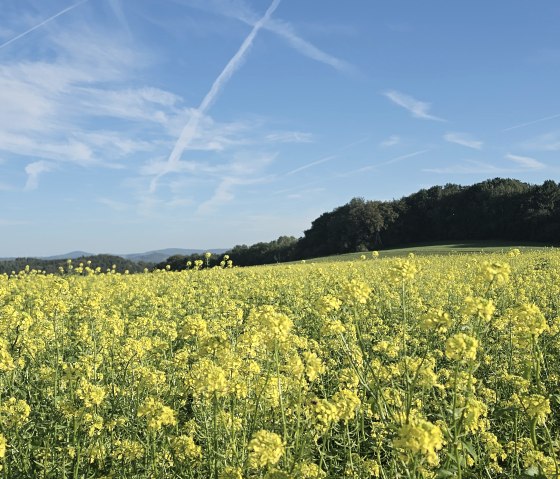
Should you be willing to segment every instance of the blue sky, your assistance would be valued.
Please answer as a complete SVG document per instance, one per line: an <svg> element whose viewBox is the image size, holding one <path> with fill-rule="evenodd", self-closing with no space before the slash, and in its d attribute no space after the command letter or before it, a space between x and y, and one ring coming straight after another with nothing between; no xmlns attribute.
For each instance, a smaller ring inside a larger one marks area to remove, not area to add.
<svg viewBox="0 0 560 479"><path fill-rule="evenodd" d="M94 252L128 253L169 247L217 248L272 240L283 234L300 236L314 218L356 196L387 201L436 184L469 184L496 176L511 177L533 183L559 178L560 124L560 6L557 1L471 0L467 2L396 0L385 2L370 0L87 0L76 3L59 0L0 0L0 256L50 255L78 249Z"/></svg>

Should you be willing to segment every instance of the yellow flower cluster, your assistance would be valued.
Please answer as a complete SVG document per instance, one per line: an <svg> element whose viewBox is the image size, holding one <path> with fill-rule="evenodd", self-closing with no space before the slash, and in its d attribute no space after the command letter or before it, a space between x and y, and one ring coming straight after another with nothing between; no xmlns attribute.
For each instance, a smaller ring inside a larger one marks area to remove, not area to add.
<svg viewBox="0 0 560 479"><path fill-rule="evenodd" d="M6 429L20 429L28 420L31 410L30 406L23 400L19 400L11 396L9 399L0 403L0 425Z"/></svg>
<svg viewBox="0 0 560 479"><path fill-rule="evenodd" d="M200 446L195 444L194 439L190 436L181 435L170 439L171 446L175 459L181 462L187 462L201 457L202 451Z"/></svg>
<svg viewBox="0 0 560 479"><path fill-rule="evenodd" d="M82 400L86 408L90 408L95 406L99 406L102 402L106 395L106 392L103 387L92 384L88 381L82 378L76 391L76 395Z"/></svg>
<svg viewBox="0 0 560 479"><path fill-rule="evenodd" d="M362 402L355 392L347 389L342 389L344 390L339 391L333 396L332 400L337 410L337 415L340 420L347 422L355 418L356 412Z"/></svg>
<svg viewBox="0 0 560 479"><path fill-rule="evenodd" d="M549 329L546 319L540 310L539 307L533 304L523 304L510 311L509 318L512 324L514 337L517 344L521 346L530 345L532 338L538 338L541 334Z"/></svg>
<svg viewBox="0 0 560 479"><path fill-rule="evenodd" d="M342 305L342 301L336 297L330 294L321 297L317 302L315 307L317 312L323 315L327 314L332 311L337 311L340 307Z"/></svg>
<svg viewBox="0 0 560 479"><path fill-rule="evenodd" d="M255 330L263 334L272 341L277 341L282 342L288 339L291 330L293 326L292 320L284 314L279 312L272 305L265 305L251 311L248 320L249 325L253 326Z"/></svg>
<svg viewBox="0 0 560 479"><path fill-rule="evenodd" d="M444 333L451 327L452 323L450 316L448 313L440 309L433 309L422 315L419 319L420 327L424 330L428 331L433 330Z"/></svg>
<svg viewBox="0 0 560 479"><path fill-rule="evenodd" d="M464 333L458 333L448 338L445 344L445 350L446 356L450 359L458 361L469 360L475 360L479 343L477 339Z"/></svg>
<svg viewBox="0 0 560 479"><path fill-rule="evenodd" d="M159 430L165 425L169 425L171 426L176 424L175 412L170 407L166 406L160 401L152 397L147 397L139 408L137 413L138 417L144 417L146 418L148 430L155 431Z"/></svg>
<svg viewBox="0 0 560 479"><path fill-rule="evenodd" d="M342 294L345 299L350 303L365 304L367 301L371 293L371 288L364 282L356 279L352 279L342 285Z"/></svg>
<svg viewBox="0 0 560 479"><path fill-rule="evenodd" d="M510 264L496 261L492 262L488 261L484 261L482 264L481 273L482 277L486 280L493 283L497 284L501 284L505 283L509 281L509 276L511 272Z"/></svg>
<svg viewBox="0 0 560 479"><path fill-rule="evenodd" d="M14 362L12 357L8 350L8 346L6 341L0 338L0 372L6 372L10 371L15 367Z"/></svg>
<svg viewBox="0 0 560 479"><path fill-rule="evenodd" d="M249 455L249 461L252 467L257 468L262 468L270 465L274 465L278 463L284 452L284 447L282 440L278 434L265 430L260 430L254 434L248 445Z"/></svg>
<svg viewBox="0 0 560 479"><path fill-rule="evenodd" d="M116 440L115 448L112 455L115 459L129 463L139 460L144 456L145 450L142 444L137 441L128 439L121 440Z"/></svg>
<svg viewBox="0 0 560 479"><path fill-rule="evenodd" d="M491 299L487 299L476 297L474 298L469 296L465 298L464 303L463 313L468 317L474 317L481 320L488 323L491 319L496 309L496 308Z"/></svg>
<svg viewBox="0 0 560 479"><path fill-rule="evenodd" d="M521 399L521 403L526 411L527 415L532 419L536 419L538 424L544 424L546 419L547 415L551 413L550 400L538 394L533 394L528 396Z"/></svg>
<svg viewBox="0 0 560 479"><path fill-rule="evenodd" d="M392 267L388 270L390 280L395 283L400 283L404 281L408 281L413 280L416 275L418 271L417 265L410 259L405 260L400 258L396 258Z"/></svg>
<svg viewBox="0 0 560 479"><path fill-rule="evenodd" d="M437 452L442 449L444 442L443 433L439 427L421 418L416 418L408 424L401 425L398 431L398 437L394 442L395 447L400 448L414 455L424 456L428 464L433 465L437 465L439 461Z"/></svg>
<svg viewBox="0 0 560 479"><path fill-rule="evenodd" d="M204 358L193 365L189 375L189 383L192 388L195 395L200 397L209 398L213 396L221 397L228 393L228 385L225 372L223 368L219 366L212 360Z"/></svg>
<svg viewBox="0 0 560 479"><path fill-rule="evenodd" d="M5 437L3 434L0 434L0 459L4 458L6 454L7 442L6 438Z"/></svg>

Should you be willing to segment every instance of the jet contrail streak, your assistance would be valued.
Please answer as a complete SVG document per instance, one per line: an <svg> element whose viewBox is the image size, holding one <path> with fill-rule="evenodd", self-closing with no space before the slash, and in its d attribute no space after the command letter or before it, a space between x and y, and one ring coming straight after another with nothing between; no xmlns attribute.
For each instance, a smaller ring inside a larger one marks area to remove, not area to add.
<svg viewBox="0 0 560 479"><path fill-rule="evenodd" d="M251 31L242 44L236 53L230 60L217 78L197 109L193 113L183 130L170 155L164 170L157 175L152 181L150 185L150 192L154 192L157 185L157 180L167 173L173 171L173 168L179 163L182 154L192 141L196 135L199 123L202 117L211 106L222 89L240 65L247 51L251 46L257 33L269 19L278 6L281 0L273 0L271 4L261 19L255 23Z"/></svg>
<svg viewBox="0 0 560 479"><path fill-rule="evenodd" d="M556 114L554 115L535 120L517 125L504 129L501 131L504 132L509 131L515 129L520 128L534 124L545 121L553 119L558 118L560 117L560 114Z"/></svg>
<svg viewBox="0 0 560 479"><path fill-rule="evenodd" d="M313 162L309 163L285 173L286 176L292 175L299 172L312 167L318 165L336 158L336 156L332 155L333 156L328 156Z"/></svg>
<svg viewBox="0 0 560 479"><path fill-rule="evenodd" d="M15 41L23 37L50 22L60 16L88 1L89 0L83 0L79 2L68 7L31 28L24 32L11 39L0 45L0 49L1 49L9 45Z"/></svg>

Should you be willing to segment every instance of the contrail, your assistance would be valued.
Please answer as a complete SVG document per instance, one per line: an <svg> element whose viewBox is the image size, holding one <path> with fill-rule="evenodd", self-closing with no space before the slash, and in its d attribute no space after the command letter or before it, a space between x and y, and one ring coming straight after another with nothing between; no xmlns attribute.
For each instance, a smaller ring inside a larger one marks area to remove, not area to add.
<svg viewBox="0 0 560 479"><path fill-rule="evenodd" d="M309 163L285 173L285 176L293 175L294 174L304 170L323 163L331 160L336 158L336 156L332 155L331 155L310 163Z"/></svg>
<svg viewBox="0 0 560 479"><path fill-rule="evenodd" d="M341 175L341 176L345 177L356 173L374 170L382 166L390 165L396 163L405 159L411 158L425 153L431 150L429 149L421 150L407 154L399 156L383 162L368 166L353 170Z"/></svg>
<svg viewBox="0 0 560 479"><path fill-rule="evenodd" d="M182 154L196 135L200 120L213 103L222 89L240 65L247 51L251 46L257 33L269 19L280 3L281 0L273 0L271 4L261 19L255 23L251 31L242 44L236 53L230 60L217 78L197 109L193 113L189 120L183 129L169 157L166 165L163 171L158 174L151 182L150 187L150 192L153 193L157 186L157 180L167 173L171 172L178 163Z"/></svg>
<svg viewBox="0 0 560 479"><path fill-rule="evenodd" d="M560 117L560 114L556 114L554 115L535 120L521 124L510 127L502 130L502 132L504 132L523 127L538 123L540 122L558 118Z"/></svg>
<svg viewBox="0 0 560 479"><path fill-rule="evenodd" d="M11 39L0 45L0 49L1 49L9 45L15 41L23 37L50 22L60 16L88 1L89 0L83 0L79 2L68 7L31 28L24 32Z"/></svg>

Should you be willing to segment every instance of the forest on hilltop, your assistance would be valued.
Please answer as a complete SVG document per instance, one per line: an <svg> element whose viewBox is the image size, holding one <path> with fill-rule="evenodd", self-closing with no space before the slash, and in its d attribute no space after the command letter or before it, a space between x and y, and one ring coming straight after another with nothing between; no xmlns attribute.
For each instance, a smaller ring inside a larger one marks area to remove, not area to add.
<svg viewBox="0 0 560 479"><path fill-rule="evenodd" d="M560 184L550 180L534 185L512 179L494 178L469 186L450 184L423 189L399 199L388 201L366 200L362 198L354 198L346 204L316 218L301 238L283 236L271 242L261 242L250 246L238 245L226 252L236 265L245 266L289 261L421 243L450 241L487 240L528 242L538 242L552 245L560 242ZM187 257L172 257L159 266L170 265L172 269L185 269L185 261L199 259L199 256Z"/></svg>
<svg viewBox="0 0 560 479"><path fill-rule="evenodd" d="M453 184L432 187L395 200L382 201L353 198L347 203L321 215L313 221L302 237L282 236L275 240L251 245L238 245L225 252L237 267L283 262L422 243L486 240L525 242L536 242L552 245L560 243L560 184L551 179L535 185L512 179L495 178L468 186ZM142 272L145 268L153 269L154 263L136 262L114 255L97 255L74 260L75 265L91 260L93 266L105 271L115 265L117 271ZM0 262L0 274L21 271L28 265L32 269L56 272L62 267L66 268L66 261L29 258L19 258ZM205 266L218 266L224 257L215 255L208 259L202 254L174 255L155 266L160 269L182 270L187 268L187 262L193 265L196 260L202 260Z"/></svg>

